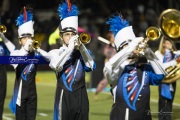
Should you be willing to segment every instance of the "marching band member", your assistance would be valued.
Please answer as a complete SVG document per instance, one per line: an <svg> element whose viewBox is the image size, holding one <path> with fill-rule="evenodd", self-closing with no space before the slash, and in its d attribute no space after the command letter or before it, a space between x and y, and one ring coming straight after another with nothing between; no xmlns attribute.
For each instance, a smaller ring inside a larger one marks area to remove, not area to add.
<svg viewBox="0 0 180 120"><path fill-rule="evenodd" d="M4 101L6 96L7 80L7 76L6 65L4 64L0 64L0 77L1 75L0 80L0 99L1 97L0 102L0 120L2 120L3 111L4 107ZM0 45L0 56L9 56L10 52L12 52L15 48L14 44L6 38L4 34L1 31L0 34L0 40L1 38Z"/></svg>
<svg viewBox="0 0 180 120"><path fill-rule="evenodd" d="M111 91L114 99L114 103L110 115L110 120L151 120L150 101L150 85L158 85L164 77L166 73L155 55L150 48L146 48L143 42L144 37L136 37L133 31L132 26L129 26L129 22L121 17L123 15L115 15L109 19L106 23L110 25L110 31L114 32L115 40L114 42L117 52L105 65L104 70L104 74L112 88ZM138 52L138 48L140 49L144 49L143 52Z"/></svg>
<svg viewBox="0 0 180 120"><path fill-rule="evenodd" d="M13 68L14 67L16 74L14 89L14 92L10 103L9 106L12 111L16 116L16 120L34 120L36 119L37 103L37 93L36 89L35 78L37 70L37 64L33 64L33 63L30 64L24 63L20 64L12 64ZM35 52L30 52L30 45L31 45L33 41L34 34L33 23L34 25L33 19L33 15L31 9L27 9L27 11L25 6L24 9L18 17L16 21L16 23L18 27L18 34L19 42L21 45L22 46L21 49L12 51L10 55L13 56L36 56Z"/></svg>
<svg viewBox="0 0 180 120"><path fill-rule="evenodd" d="M172 83L161 83L159 86L159 104L158 108L159 112L159 120L171 120L172 110L172 106L176 90L176 81ZM180 63L180 59L175 59L178 58L180 54L180 50L177 50L175 46L173 41L168 38L164 36L163 36L160 43L159 48L155 53L158 58L163 64L165 68L165 69L171 66L173 66L174 67L179 61ZM173 52L174 50L175 52L175 53Z"/></svg>
<svg viewBox="0 0 180 120"><path fill-rule="evenodd" d="M91 56L92 55L91 53L79 39L78 32L78 12L79 14L78 8L76 5L72 4L67 0L67 1L62 3L58 8L58 10L59 16L61 21L59 25L60 37L63 43L62 47L49 51L47 57L50 63L49 65L52 69L56 71L57 80L57 84L55 100L54 107L54 120L88 120L89 112L89 102L86 89L85 82L85 72L93 71L96 67L96 65L94 61ZM41 55L42 50L38 48L38 50Z"/></svg>

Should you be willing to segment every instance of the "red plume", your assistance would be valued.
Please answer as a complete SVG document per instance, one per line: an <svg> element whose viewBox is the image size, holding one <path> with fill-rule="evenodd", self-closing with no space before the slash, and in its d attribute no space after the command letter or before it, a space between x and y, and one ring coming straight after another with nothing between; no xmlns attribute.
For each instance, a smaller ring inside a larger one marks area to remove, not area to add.
<svg viewBox="0 0 180 120"><path fill-rule="evenodd" d="M71 11L72 9L71 3L70 0L66 0L66 1L68 5L68 11Z"/></svg>
<svg viewBox="0 0 180 120"><path fill-rule="evenodd" d="M28 21L27 20L27 19L26 6L25 8L24 6L24 14L23 12L24 18L24 22Z"/></svg>

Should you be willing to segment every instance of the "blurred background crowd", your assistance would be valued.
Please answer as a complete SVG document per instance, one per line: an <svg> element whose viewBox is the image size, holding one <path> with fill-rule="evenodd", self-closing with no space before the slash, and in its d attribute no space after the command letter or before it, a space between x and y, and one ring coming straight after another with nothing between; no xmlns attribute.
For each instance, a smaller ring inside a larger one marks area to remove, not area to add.
<svg viewBox="0 0 180 120"><path fill-rule="evenodd" d="M70 2L74 2L79 8L80 12L79 17L79 27L80 27L91 33L92 37L91 42L87 46L93 53L97 64L97 68L95 72L93 72L92 77L93 83L92 81L91 87L96 87L97 83L103 78L102 70L104 66L104 61L105 55L103 54L103 50L106 44L98 40L97 37L98 36L108 39L109 26L105 23L110 16L115 13L122 13L123 17L128 20L133 27L136 36L141 36L146 37L146 29L150 26L154 26L158 27L158 18L162 11L169 8L180 9L180 0L75 0ZM35 25L34 23L35 35L35 39L41 40L42 42L41 48L48 51L54 48L59 48L60 44L58 40L56 45L49 45L48 42L50 34L55 31L60 21L57 12L58 5L63 1L61 0L0 0L0 11L1 23L7 27L7 31L4 35L10 40L18 47L17 28L15 21L21 10L23 6L27 5L32 7L34 11L34 17ZM160 41L150 41L149 44L152 49L156 50Z"/></svg>

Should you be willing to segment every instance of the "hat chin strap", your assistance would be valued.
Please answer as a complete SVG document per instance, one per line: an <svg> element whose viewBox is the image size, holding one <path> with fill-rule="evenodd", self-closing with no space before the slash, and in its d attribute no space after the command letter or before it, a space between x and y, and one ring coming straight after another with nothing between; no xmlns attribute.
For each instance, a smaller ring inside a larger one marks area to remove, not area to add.
<svg viewBox="0 0 180 120"><path fill-rule="evenodd" d="M63 43L67 46L65 47L68 47L68 43L67 45L63 39Z"/></svg>

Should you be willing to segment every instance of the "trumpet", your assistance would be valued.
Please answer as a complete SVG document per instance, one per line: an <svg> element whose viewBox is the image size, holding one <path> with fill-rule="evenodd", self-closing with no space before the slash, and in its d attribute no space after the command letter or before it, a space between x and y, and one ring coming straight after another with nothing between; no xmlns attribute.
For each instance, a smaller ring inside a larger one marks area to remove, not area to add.
<svg viewBox="0 0 180 120"><path fill-rule="evenodd" d="M81 33L77 39L77 42L75 44L77 50L81 44L81 43L86 44L87 44L91 41L91 37L90 34L89 34L85 32Z"/></svg>
<svg viewBox="0 0 180 120"><path fill-rule="evenodd" d="M4 25L0 25L0 32L2 33L6 33L7 29L8 28Z"/></svg>
<svg viewBox="0 0 180 120"><path fill-rule="evenodd" d="M139 44L136 50L138 54L139 55L143 55L144 53L144 51L148 46L147 42L150 40L153 41L155 41L159 39L161 35L161 33L159 29L156 27L153 26L149 27L146 31L146 35L147 37L143 39L142 43L144 43L144 46L142 47L141 48Z"/></svg>

